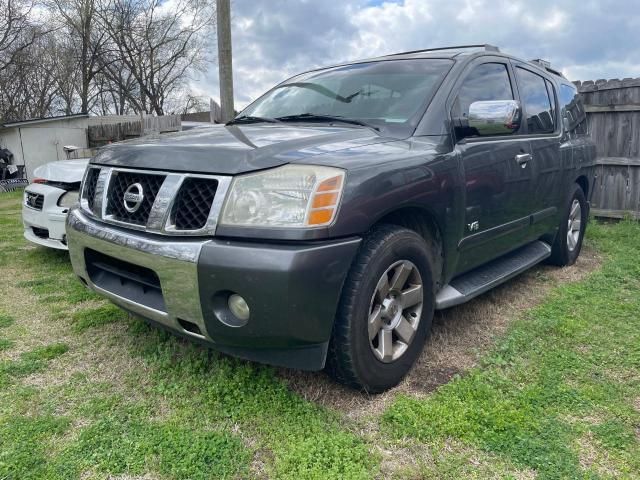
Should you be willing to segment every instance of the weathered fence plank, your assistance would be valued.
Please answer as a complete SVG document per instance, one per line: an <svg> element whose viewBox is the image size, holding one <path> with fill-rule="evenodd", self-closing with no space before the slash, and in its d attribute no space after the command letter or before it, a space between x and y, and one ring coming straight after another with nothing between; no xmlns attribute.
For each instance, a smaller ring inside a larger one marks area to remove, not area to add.
<svg viewBox="0 0 640 480"><path fill-rule="evenodd" d="M590 134L596 145L598 158L596 172L597 176L593 196L592 211L594 215L612 218L622 218L626 216L640 219L640 78L627 78L608 80L600 79L595 81L575 82L581 94L589 120Z"/></svg>
<svg viewBox="0 0 640 480"><path fill-rule="evenodd" d="M588 113L603 113L607 112L628 111L640 111L640 104L633 104L617 105L614 104L610 105L589 105L585 106L585 111Z"/></svg>
<svg viewBox="0 0 640 480"><path fill-rule="evenodd" d="M131 117L133 116L107 118L110 122L102 121L88 126L88 141L89 147L96 148L111 143L129 139L152 133L165 133L181 130L181 120L179 114L159 117L147 116L142 122L139 117Z"/></svg>

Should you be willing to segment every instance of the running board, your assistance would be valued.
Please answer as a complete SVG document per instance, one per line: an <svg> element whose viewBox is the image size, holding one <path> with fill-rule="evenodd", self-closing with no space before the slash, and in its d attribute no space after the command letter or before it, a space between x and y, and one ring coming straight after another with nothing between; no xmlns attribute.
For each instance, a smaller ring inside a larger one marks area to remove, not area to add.
<svg viewBox="0 0 640 480"><path fill-rule="evenodd" d="M514 277L547 258L551 255L551 246L541 241L536 241L480 267L453 279L449 284L444 286L436 295L436 309L443 309L464 303L506 281Z"/></svg>

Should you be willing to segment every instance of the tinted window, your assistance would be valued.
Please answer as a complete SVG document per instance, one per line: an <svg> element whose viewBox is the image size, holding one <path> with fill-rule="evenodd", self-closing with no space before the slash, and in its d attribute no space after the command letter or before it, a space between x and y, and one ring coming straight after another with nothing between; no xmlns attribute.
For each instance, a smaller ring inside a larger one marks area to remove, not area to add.
<svg viewBox="0 0 640 480"><path fill-rule="evenodd" d="M545 79L548 95L550 99L551 104L551 108L550 112L554 126L555 126L557 121L556 108L556 97L555 88L549 80Z"/></svg>
<svg viewBox="0 0 640 480"><path fill-rule="evenodd" d="M554 121L553 103L550 97L543 77L522 68L516 68L516 72L521 99L526 113L526 121L528 129L528 133L551 133L555 130Z"/></svg>
<svg viewBox="0 0 640 480"><path fill-rule="evenodd" d="M506 65L498 63L487 63L475 67L464 81L459 92L453 108L452 115L455 118L468 116L469 108L472 103L478 101L503 100L510 100L514 99L511 85Z"/></svg>
<svg viewBox="0 0 640 480"><path fill-rule="evenodd" d="M560 111L565 123L567 130L572 134L587 134L586 114L579 95L576 88L573 85L561 84L559 96L560 100Z"/></svg>
<svg viewBox="0 0 640 480"><path fill-rule="evenodd" d="M340 116L381 124L403 124L414 118L430 97L452 64L451 60L437 59L422 59L420 60L399 60L362 63L326 69L299 75L276 87L254 102L243 111L241 115L246 115L275 118L309 113L321 115Z"/></svg>

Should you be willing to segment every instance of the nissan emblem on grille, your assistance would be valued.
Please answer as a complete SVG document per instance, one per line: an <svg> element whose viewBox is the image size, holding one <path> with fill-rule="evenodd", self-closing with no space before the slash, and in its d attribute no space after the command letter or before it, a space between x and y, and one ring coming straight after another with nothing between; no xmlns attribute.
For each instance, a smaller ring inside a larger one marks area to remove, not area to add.
<svg viewBox="0 0 640 480"><path fill-rule="evenodd" d="M123 196L123 203L125 208L129 213L133 213L137 211L140 207L144 199L144 194L142 185L139 183L135 183L129 186L128 186Z"/></svg>

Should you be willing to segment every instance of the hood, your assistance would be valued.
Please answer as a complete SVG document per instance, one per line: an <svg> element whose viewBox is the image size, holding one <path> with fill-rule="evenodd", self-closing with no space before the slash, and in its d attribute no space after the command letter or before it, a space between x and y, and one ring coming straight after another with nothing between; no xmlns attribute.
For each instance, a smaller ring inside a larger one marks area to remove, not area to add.
<svg viewBox="0 0 640 480"><path fill-rule="evenodd" d="M35 178L42 178L52 182L71 183L80 182L82 179L89 160L87 157L83 159L65 160L51 162L36 168L33 173Z"/></svg>
<svg viewBox="0 0 640 480"><path fill-rule="evenodd" d="M307 126L284 124L254 125L213 125L184 132L142 138L105 147L93 158L92 163L121 167L200 173L235 174L274 167L307 159L314 156L351 148L390 140L367 128L336 127L332 126Z"/></svg>

